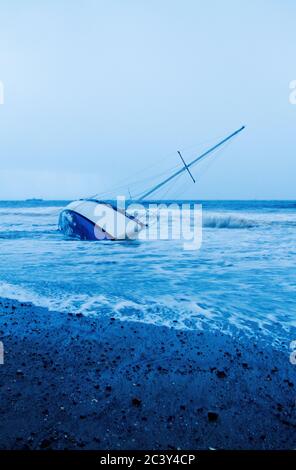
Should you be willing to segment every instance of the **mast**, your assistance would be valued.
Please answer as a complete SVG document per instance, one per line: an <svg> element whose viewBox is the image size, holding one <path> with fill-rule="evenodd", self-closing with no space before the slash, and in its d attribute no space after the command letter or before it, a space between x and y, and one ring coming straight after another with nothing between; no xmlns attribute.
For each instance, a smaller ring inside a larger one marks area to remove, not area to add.
<svg viewBox="0 0 296 470"><path fill-rule="evenodd" d="M159 183L154 187L144 194L139 200L141 200L149 196L156 191L176 177L185 171L188 171L188 167L189 168L207 156L215 150L231 139L240 132L245 129L245 126L243 126L225 138L196 158L187 165L185 165L185 166L163 181Z"/></svg>

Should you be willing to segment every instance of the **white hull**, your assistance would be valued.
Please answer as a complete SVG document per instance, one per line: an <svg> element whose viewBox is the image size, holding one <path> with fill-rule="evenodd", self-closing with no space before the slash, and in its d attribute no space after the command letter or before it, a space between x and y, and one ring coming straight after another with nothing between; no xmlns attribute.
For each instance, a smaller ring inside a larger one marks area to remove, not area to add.
<svg viewBox="0 0 296 470"><path fill-rule="evenodd" d="M116 240L133 239L137 238L138 234L145 226L140 220L130 215L124 210L119 209L111 204L101 201L90 199L72 201L60 214L59 226L61 231L67 235L80 239L99 240Z"/></svg>

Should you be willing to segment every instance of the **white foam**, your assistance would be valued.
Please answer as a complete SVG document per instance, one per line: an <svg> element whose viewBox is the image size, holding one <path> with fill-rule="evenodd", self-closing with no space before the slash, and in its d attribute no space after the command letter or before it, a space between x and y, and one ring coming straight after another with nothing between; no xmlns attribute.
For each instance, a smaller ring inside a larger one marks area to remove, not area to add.
<svg viewBox="0 0 296 470"><path fill-rule="evenodd" d="M29 302L33 303L37 306L42 306L47 307L48 303L47 299L27 289L20 286L0 281L0 297L25 302Z"/></svg>
<svg viewBox="0 0 296 470"><path fill-rule="evenodd" d="M107 298L102 295L90 297L86 294L70 295L48 298L40 295L30 289L0 281L0 297L15 300L22 302L29 302L38 307L42 307L46 308L50 311L55 311L77 313L81 313L87 316L92 315L100 316L100 313L105 316L106 314L113 315L119 319L160 325L165 325L170 327L186 329L190 328L202 328L201 320L213 318L211 312L207 311L200 307L195 302L190 299L181 302L170 296L159 299L145 299L145 304L116 297ZM179 312L176 316L172 312Z"/></svg>
<svg viewBox="0 0 296 470"><path fill-rule="evenodd" d="M245 229L254 227L260 223L254 220L230 214L215 214L203 213L203 227L208 228L217 228L240 229Z"/></svg>

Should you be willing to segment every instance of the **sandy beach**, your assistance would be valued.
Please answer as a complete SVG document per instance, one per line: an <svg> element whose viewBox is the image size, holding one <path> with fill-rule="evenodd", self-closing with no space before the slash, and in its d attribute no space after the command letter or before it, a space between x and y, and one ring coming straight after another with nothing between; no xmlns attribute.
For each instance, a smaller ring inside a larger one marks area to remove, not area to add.
<svg viewBox="0 0 296 470"><path fill-rule="evenodd" d="M288 344L278 351L256 340L252 341L243 336L236 337L208 330L198 331L177 329L109 318L104 319L54 312L25 303L3 299L0 302L0 339L4 345L4 365L0 366L1 418L0 449L210 449L294 449L296 444L295 431L296 368L290 364Z"/></svg>

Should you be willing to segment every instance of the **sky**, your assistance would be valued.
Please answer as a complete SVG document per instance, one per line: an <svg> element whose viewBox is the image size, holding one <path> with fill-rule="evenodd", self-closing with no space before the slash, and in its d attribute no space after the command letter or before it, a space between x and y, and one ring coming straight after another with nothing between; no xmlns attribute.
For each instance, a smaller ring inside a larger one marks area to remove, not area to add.
<svg viewBox="0 0 296 470"><path fill-rule="evenodd" d="M296 199L295 182L296 106L289 102L289 83L296 78L295 46L296 42L296 3L292 0L207 1L191 0L84 0L52 0L46 3L35 0L2 0L0 10L0 78L4 99L0 107L0 199L44 198L49 199L73 199L113 190L122 180L134 197L171 172L181 162L176 150L181 150L187 163L212 144L243 125L247 129L220 153L203 165L192 170L197 181L194 185L187 173L158 197L205 199Z"/></svg>

